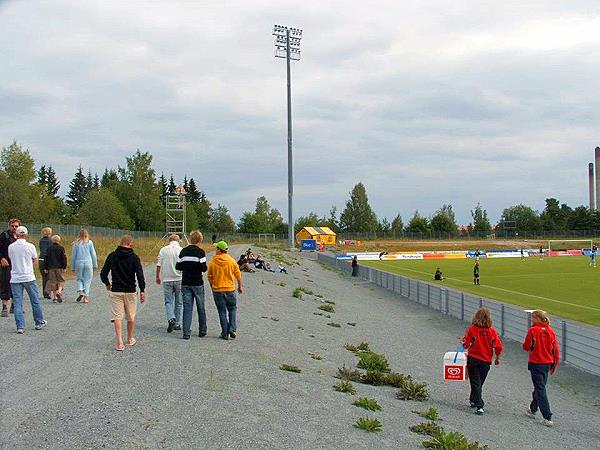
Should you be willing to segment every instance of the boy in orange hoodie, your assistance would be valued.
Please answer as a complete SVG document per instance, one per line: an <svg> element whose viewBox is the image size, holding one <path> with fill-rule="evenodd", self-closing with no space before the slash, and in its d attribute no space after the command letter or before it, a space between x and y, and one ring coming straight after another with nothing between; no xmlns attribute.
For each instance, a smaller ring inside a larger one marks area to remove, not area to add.
<svg viewBox="0 0 600 450"><path fill-rule="evenodd" d="M485 308L480 308L474 315L472 319L472 324L466 331L462 341L464 348L468 350L467 363L467 368L471 388L470 399L470 406L476 409L476 414L481 415L484 413L484 402L482 398L482 387L485 381L491 366L492 359L495 351L495 365L499 365L499 357L503 350L503 345L495 329L492 327L493 323L489 309Z"/></svg>
<svg viewBox="0 0 600 450"><path fill-rule="evenodd" d="M560 351L554 330L550 326L550 322L545 312L541 310L534 310L531 315L532 321L532 325L529 329L523 344L523 350L529 352L529 357L528 370L530 371L534 389L532 396L532 401L526 413L534 418L539 408L543 417L542 424L549 427L553 426L552 418L552 414L547 396L546 385L548 378L548 374L554 374L560 359Z"/></svg>
<svg viewBox="0 0 600 450"><path fill-rule="evenodd" d="M237 279L237 291L240 295L243 292L241 274L237 261L227 254L228 244L224 241L220 241L212 245L216 246L216 254L211 260L208 266L207 277L212 289L214 301L218 311L221 328L221 338L225 340L236 338L236 316L237 304L235 282Z"/></svg>

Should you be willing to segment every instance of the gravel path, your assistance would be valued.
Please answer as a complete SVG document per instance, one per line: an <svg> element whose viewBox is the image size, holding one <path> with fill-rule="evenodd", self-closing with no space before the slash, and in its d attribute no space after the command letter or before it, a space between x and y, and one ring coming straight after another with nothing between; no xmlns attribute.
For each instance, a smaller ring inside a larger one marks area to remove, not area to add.
<svg viewBox="0 0 600 450"><path fill-rule="evenodd" d="M491 370L484 391L487 411L483 417L475 416L467 405L468 383L447 384L441 381L441 357L445 351L453 350L466 325L366 283L360 282L320 265L305 254L292 256L298 263L290 266L288 275L263 272L244 274L245 293L238 300L238 339L220 341L218 319L209 288L207 293L208 337L182 341L180 331L167 334L160 287L149 282L147 303L138 309L137 346L116 353L105 290L96 277L89 305L75 304L73 282L67 282L67 303L55 305L44 301L44 311L49 324L43 331L32 330L30 307L26 307L27 330L22 336L16 334L13 317L0 319L1 364L0 409L0 449L131 448L304 448L308 449L359 448L420 448L422 437L410 432L407 427L423 420L410 411L438 405L445 429L462 432L470 439L501 449L565 448L598 449L600 440L600 379L563 366L548 385L556 426L549 430L524 415L531 389L525 355L515 343L509 343L502 365ZM431 400L425 403L397 401L394 388L356 384L357 396L346 395L332 390L338 366L355 366L355 356L342 347L347 342L356 343L365 340L387 357L393 369L430 384ZM315 315L322 300L306 293L301 300L291 297L291 291L301 285L335 302L333 319ZM369 434L351 426L358 417L379 417L383 424L382 432ZM384 410L369 414L351 404L359 395L377 399ZM303 370L301 374L279 371L280 364L294 364ZM147 279L152 283L154 268L147 268ZM326 324L333 320L343 325L337 329ZM309 352L321 354L322 360L311 359Z"/></svg>

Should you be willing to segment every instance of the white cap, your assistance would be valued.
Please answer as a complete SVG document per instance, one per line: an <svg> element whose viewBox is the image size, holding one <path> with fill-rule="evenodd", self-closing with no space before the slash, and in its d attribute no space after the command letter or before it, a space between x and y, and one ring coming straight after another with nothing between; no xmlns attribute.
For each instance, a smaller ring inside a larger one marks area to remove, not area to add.
<svg viewBox="0 0 600 450"><path fill-rule="evenodd" d="M26 227L24 226L19 226L18 228L17 226L16 232L15 230L16 235L27 235L28 233L28 231Z"/></svg>

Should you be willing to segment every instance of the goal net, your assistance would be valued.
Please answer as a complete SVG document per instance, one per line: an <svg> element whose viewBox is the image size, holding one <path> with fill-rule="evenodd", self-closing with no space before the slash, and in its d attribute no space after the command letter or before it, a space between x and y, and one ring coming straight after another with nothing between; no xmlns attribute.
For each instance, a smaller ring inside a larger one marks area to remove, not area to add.
<svg viewBox="0 0 600 450"><path fill-rule="evenodd" d="M577 240L548 240L548 252L549 256L576 256L583 255L587 251L591 250L593 243L591 239L581 239Z"/></svg>
<svg viewBox="0 0 600 450"><path fill-rule="evenodd" d="M273 233L259 233L258 236L258 241L261 242L275 241L275 234Z"/></svg>

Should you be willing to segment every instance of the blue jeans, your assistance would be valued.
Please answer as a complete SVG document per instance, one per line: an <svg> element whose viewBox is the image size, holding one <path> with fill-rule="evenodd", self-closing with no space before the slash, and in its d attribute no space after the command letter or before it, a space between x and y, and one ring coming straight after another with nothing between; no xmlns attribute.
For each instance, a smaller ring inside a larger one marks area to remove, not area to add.
<svg viewBox="0 0 600 450"><path fill-rule="evenodd" d="M224 337L228 336L229 332L235 332L237 328L236 318L237 302L235 291L228 292L213 292L214 301L218 311L221 328L221 336Z"/></svg>
<svg viewBox="0 0 600 450"><path fill-rule="evenodd" d="M552 415L549 402L547 396L546 385L550 368L550 364L539 364L529 363L528 368L531 374L531 378L534 386L534 390L532 394L532 400L530 407L531 412L535 413L539 409L544 419L551 420Z"/></svg>
<svg viewBox="0 0 600 450"><path fill-rule="evenodd" d="M197 309L199 325L199 333L207 333L207 328L205 308L205 291L203 285L197 286L191 286L181 285L181 291L183 299L183 335L190 335L193 312L194 300L195 298Z"/></svg>
<svg viewBox="0 0 600 450"><path fill-rule="evenodd" d="M75 262L75 267L77 279L77 291L83 291L86 296L89 295L90 288L93 276L93 267L91 263L83 262Z"/></svg>
<svg viewBox="0 0 600 450"><path fill-rule="evenodd" d="M181 281L163 281L162 284L163 288L165 311L167 320L175 319L175 325L181 325L182 313L181 285Z"/></svg>
<svg viewBox="0 0 600 450"><path fill-rule="evenodd" d="M16 283L11 283L12 292L14 304L14 315L17 329L25 329L25 318L23 310L23 306L24 296L23 291L25 290L29 297L32 309L35 325L39 325L44 321L42 307L39 297L38 287L35 280L30 282Z"/></svg>

